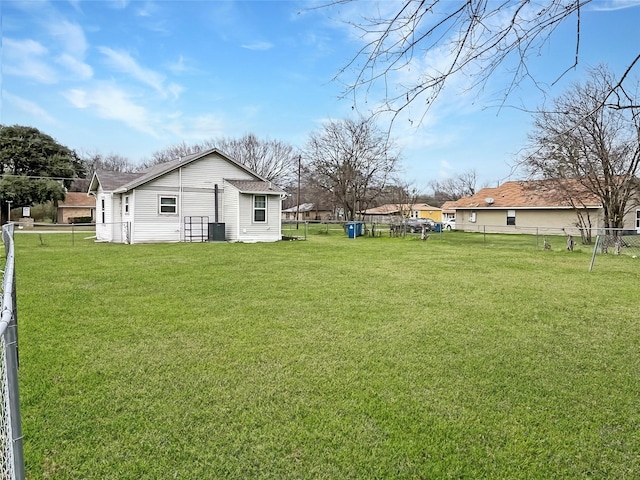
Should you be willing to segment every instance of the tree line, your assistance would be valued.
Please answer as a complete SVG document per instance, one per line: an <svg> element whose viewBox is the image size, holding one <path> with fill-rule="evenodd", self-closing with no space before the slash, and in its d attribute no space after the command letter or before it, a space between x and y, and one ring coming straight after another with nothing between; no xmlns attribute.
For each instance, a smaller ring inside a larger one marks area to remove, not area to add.
<svg viewBox="0 0 640 480"><path fill-rule="evenodd" d="M380 128L374 116L328 121L311 134L300 149L279 140L261 139L251 133L237 139L230 138L212 139L192 144L180 143L155 152L139 165L118 154L78 153L31 126L0 126L0 198L2 215L9 203L15 207L62 200L75 179L88 178L97 170L124 172L141 171L154 165L215 148L290 192L289 207L306 201L344 212L345 220L355 219L362 210L384 203L412 204L422 200L437 204L473 194L477 191L477 171L469 170L447 179L431 182L432 195L428 196L399 177L401 151L386 129ZM640 108L635 106L637 91L626 102L619 96L613 104L610 99L616 79L605 66L590 69L589 77L583 83L576 83L554 100L553 108L536 112L528 144L513 166L531 177L550 179L576 209L579 227L591 228L592 219L583 213L584 190L600 199L604 209L604 227L622 229L624 216L637 200L640 159Z"/></svg>

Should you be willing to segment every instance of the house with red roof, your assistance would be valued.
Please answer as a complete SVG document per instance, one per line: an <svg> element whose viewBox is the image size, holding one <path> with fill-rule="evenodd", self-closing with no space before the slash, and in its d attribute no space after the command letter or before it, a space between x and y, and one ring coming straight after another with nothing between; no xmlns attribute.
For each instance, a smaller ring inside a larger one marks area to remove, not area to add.
<svg viewBox="0 0 640 480"><path fill-rule="evenodd" d="M57 209L57 223L77 223L77 219L87 219L82 223L91 223L95 221L95 208L96 204L95 199L84 192L67 192L63 201L58 202Z"/></svg>
<svg viewBox="0 0 640 480"><path fill-rule="evenodd" d="M535 233L536 229L541 233L579 235L578 222L578 214L589 221L591 228L595 229L602 226L603 210L601 200L576 182L569 185L559 185L556 181L532 180L530 181L512 181L506 182L498 187L482 189L472 196L464 197L454 202L448 203L447 209L455 209L456 229L467 231L481 231L489 233ZM640 230L640 208L630 211L624 222L625 228Z"/></svg>

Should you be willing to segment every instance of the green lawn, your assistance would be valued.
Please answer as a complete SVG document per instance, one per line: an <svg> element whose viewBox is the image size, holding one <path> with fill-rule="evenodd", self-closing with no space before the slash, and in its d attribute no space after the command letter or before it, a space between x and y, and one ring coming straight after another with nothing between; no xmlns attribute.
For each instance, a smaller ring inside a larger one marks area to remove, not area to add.
<svg viewBox="0 0 640 480"><path fill-rule="evenodd" d="M424 242L414 238L347 238L343 235L310 233L307 241L254 244L209 243L138 245L95 244L80 236L16 234L19 322L21 398L28 478L71 479L385 479L392 478L545 479L640 478L640 261L627 256L598 256L595 271L588 273L591 248L541 250L524 237L504 236L504 247L488 247L481 235L450 232Z"/></svg>

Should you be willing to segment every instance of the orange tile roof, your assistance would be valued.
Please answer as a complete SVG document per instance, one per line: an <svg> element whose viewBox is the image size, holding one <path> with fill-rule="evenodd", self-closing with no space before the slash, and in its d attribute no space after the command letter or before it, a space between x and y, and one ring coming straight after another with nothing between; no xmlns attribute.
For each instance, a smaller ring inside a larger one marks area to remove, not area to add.
<svg viewBox="0 0 640 480"><path fill-rule="evenodd" d="M423 203L418 203L414 204L386 204L375 207L370 208L361 213L371 215L386 215L401 212L419 211L430 210L440 210L440 208L431 206L427 204Z"/></svg>
<svg viewBox="0 0 640 480"><path fill-rule="evenodd" d="M579 182L571 180L555 181L539 180L531 181L514 181L506 182L499 187L482 189L472 196L462 198L450 204L450 208L458 209L481 208L571 208L567 192L571 190L571 195L577 205L583 204L588 207L595 208L602 206L600 199L586 190Z"/></svg>
<svg viewBox="0 0 640 480"><path fill-rule="evenodd" d="M441 208L444 214L445 213L452 213L455 211L455 207L453 207L453 204L455 204L455 201L448 201L444 202Z"/></svg>
<svg viewBox="0 0 640 480"><path fill-rule="evenodd" d="M412 210L416 211L435 210L441 210L441 208L432 206L428 204L424 203L416 203L418 204L414 204Z"/></svg>
<svg viewBox="0 0 640 480"><path fill-rule="evenodd" d="M406 205L392 204L385 204L380 206L376 207L369 208L362 212L363 214L372 215L386 215L400 212L402 210L408 211L408 207Z"/></svg>

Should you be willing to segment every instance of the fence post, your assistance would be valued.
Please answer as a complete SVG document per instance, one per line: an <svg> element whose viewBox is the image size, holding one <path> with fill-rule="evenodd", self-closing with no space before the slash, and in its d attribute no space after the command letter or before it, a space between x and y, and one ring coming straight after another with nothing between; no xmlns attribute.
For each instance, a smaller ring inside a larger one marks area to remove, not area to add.
<svg viewBox="0 0 640 480"><path fill-rule="evenodd" d="M589 269L589 273L590 272L592 271L597 253L597 249L598 249L601 237L602 236L598 235L597 234L596 239L594 246L592 257Z"/></svg>
<svg viewBox="0 0 640 480"><path fill-rule="evenodd" d="M3 288L2 295L2 310L0 319L0 329L4 328L4 358L0 360L5 362L5 369L7 380L7 385L2 387L7 389L9 412L4 412L5 405L2 413L9 416L9 422L11 430L11 438L3 440L11 442L10 449L12 458L14 479L24 480L25 476L23 449L23 440L21 424L18 381L17 308L15 286L15 259L13 239L14 224L6 224L2 229L2 238L5 246L6 260L4 275L2 284Z"/></svg>

